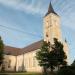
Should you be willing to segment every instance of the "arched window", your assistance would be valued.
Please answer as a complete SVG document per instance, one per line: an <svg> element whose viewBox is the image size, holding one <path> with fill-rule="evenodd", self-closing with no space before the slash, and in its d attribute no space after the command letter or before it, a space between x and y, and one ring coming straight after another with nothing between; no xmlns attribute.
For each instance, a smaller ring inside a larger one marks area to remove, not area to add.
<svg viewBox="0 0 75 75"><path fill-rule="evenodd" d="M11 60L9 60L8 63L8 68L12 67L11 66Z"/></svg>

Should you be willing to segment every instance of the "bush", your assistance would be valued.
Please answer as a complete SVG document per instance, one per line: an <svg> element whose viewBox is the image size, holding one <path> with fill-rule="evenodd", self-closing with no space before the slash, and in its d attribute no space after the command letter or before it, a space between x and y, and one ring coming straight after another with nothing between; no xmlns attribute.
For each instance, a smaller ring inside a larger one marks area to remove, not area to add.
<svg viewBox="0 0 75 75"><path fill-rule="evenodd" d="M75 75L75 69L69 66L64 66L66 67L62 67L57 73L57 75Z"/></svg>

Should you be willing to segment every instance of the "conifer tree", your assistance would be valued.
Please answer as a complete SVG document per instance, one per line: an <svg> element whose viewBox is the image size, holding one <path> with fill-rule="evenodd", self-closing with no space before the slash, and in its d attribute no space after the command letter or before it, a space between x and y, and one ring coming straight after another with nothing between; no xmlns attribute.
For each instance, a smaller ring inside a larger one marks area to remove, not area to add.
<svg viewBox="0 0 75 75"><path fill-rule="evenodd" d="M48 62L49 58L48 60L49 55L48 57L49 53L49 44L44 41L43 41L41 49L36 53L36 58L38 59L39 65L43 67L44 73L46 75L47 73L47 69L49 66Z"/></svg>
<svg viewBox="0 0 75 75"><path fill-rule="evenodd" d="M48 71L50 68L51 72L52 73L53 73L53 69L54 71L55 67L58 67L58 70L61 64L62 66L67 64L66 59L67 57L65 53L63 48L63 44L60 42L55 38L54 39L54 44L51 44L44 41L43 42L41 49L36 53L36 58L38 59L39 65L43 67L44 68L44 72L47 73L47 69ZM47 75L46 73L45 75Z"/></svg>
<svg viewBox="0 0 75 75"><path fill-rule="evenodd" d="M47 75L48 70L51 70L52 74L54 69L55 69L57 59L56 61L55 59L55 55L53 51L50 51L50 43L48 43L44 41L43 42L41 49L36 53L36 58L38 59L39 65L43 67L44 71L44 74Z"/></svg>
<svg viewBox="0 0 75 75"><path fill-rule="evenodd" d="M0 67L3 63L3 59L5 58L3 58L4 50L4 45L2 40L0 36Z"/></svg>
<svg viewBox="0 0 75 75"><path fill-rule="evenodd" d="M60 65L65 66L63 65L67 65L66 58L67 60L67 57L64 51L63 47L64 47L62 43L59 41L57 40L59 39L54 38L54 43L52 47L53 52L54 50L55 56L55 60L57 60L57 65L59 69Z"/></svg>
<svg viewBox="0 0 75 75"><path fill-rule="evenodd" d="M74 67L75 67L75 59L72 64L70 65Z"/></svg>

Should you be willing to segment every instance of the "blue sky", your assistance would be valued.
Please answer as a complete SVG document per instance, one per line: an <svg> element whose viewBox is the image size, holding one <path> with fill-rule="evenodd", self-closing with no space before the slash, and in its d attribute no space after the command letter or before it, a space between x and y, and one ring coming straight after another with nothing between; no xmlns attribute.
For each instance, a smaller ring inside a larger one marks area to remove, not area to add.
<svg viewBox="0 0 75 75"><path fill-rule="evenodd" d="M0 35L1 35L5 45L9 45L10 46L22 48L36 41L43 39L43 18L48 9L49 4L50 0L0 0ZM69 52L70 64L75 58L75 38L74 40L75 36L75 0L52 0L52 4L55 11L60 15L61 19L61 28L63 36L63 40L64 39L66 38L69 45Z"/></svg>

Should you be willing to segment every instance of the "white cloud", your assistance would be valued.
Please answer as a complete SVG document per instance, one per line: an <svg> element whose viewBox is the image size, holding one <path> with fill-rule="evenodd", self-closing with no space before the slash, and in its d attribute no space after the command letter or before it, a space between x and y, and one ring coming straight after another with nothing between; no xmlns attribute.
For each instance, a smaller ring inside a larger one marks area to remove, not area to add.
<svg viewBox="0 0 75 75"><path fill-rule="evenodd" d="M33 0L31 0L31 1L28 5L28 1L30 0L27 1L28 0L0 0L0 3L6 6L12 7L12 8L16 9L29 13L36 14L40 14L40 15L44 14L45 9L43 8L42 7L42 3L43 5L42 0L37 0L39 1Z"/></svg>

